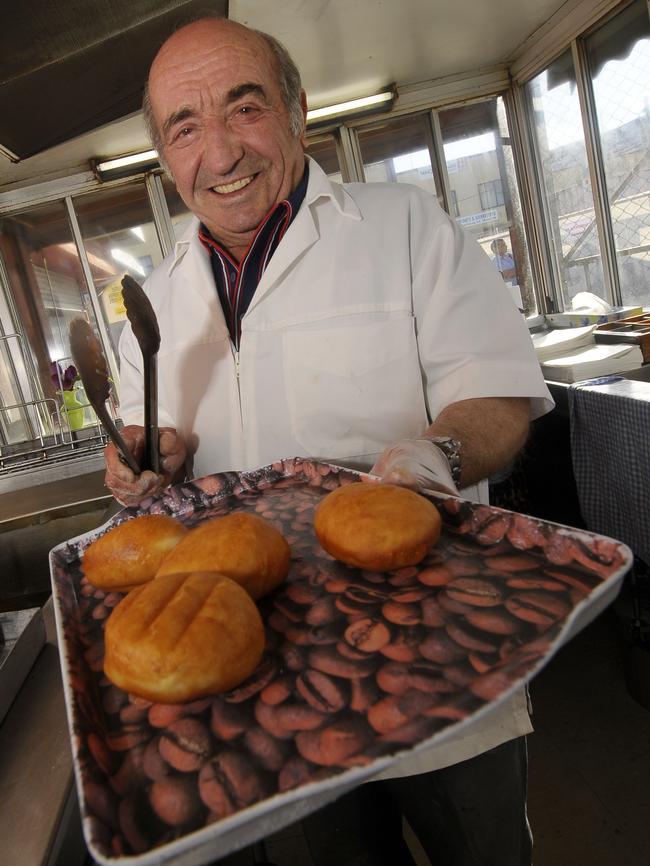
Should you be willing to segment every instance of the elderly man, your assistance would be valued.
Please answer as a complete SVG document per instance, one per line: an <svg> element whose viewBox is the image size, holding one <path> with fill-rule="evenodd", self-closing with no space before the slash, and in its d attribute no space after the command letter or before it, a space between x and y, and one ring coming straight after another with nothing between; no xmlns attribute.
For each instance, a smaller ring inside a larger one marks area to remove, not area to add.
<svg viewBox="0 0 650 866"><path fill-rule="evenodd" d="M333 184L304 152L306 102L296 67L280 44L268 36L226 20L204 19L181 28L162 46L151 68L145 105L155 145L195 220L171 256L155 271L146 286L160 323L159 383L162 474L134 477L108 446L106 482L120 501L132 505L190 469L194 475L255 468L286 456L306 455L373 471L384 480L456 493L507 464L525 441L529 420L552 407L526 330L488 259L438 207L433 196L405 185ZM402 810L433 859L444 852L444 866L467 863L521 866L530 862L530 839L525 812L525 735L531 726L520 696L488 719L479 733L399 765L389 781L370 784L304 823L315 863L410 863L401 835ZM141 358L128 325L121 341L121 411L126 422L125 437L138 450L142 442ZM368 823L367 793L374 818Z"/></svg>

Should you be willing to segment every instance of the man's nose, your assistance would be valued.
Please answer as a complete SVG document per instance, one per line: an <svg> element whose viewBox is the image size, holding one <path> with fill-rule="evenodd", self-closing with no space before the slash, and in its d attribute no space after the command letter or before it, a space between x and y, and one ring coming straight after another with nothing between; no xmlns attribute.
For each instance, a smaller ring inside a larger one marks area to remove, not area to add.
<svg viewBox="0 0 650 866"><path fill-rule="evenodd" d="M239 137L225 122L214 122L207 125L204 136L202 162L203 168L208 168L214 173L226 176L234 170L244 154L245 150Z"/></svg>

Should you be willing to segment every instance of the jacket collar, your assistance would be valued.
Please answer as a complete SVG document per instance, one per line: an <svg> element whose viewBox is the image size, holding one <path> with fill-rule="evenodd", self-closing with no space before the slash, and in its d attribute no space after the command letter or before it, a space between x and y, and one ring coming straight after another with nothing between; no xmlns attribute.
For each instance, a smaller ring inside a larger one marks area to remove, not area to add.
<svg viewBox="0 0 650 866"><path fill-rule="evenodd" d="M361 220L362 216L356 203L342 185L330 181L316 161L307 156L309 163L309 179L304 201L296 219L300 218L302 211L306 208L312 209L324 200L329 200L341 215L356 220ZM190 246L197 245L202 248L198 236L200 222L197 217L193 216L182 236L175 244L174 249L167 273L169 277L178 264L182 261Z"/></svg>

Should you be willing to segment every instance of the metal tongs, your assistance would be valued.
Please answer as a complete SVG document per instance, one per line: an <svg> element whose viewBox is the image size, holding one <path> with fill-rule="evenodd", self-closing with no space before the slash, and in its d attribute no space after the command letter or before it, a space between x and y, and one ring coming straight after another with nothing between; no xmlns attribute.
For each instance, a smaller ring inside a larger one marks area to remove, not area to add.
<svg viewBox="0 0 650 866"><path fill-rule="evenodd" d="M143 355L144 379L144 416L145 438L142 470L149 469L158 474L160 473L158 417L157 406L158 401L157 388L157 355L160 345L160 334L157 319L152 305L141 286L127 274L122 280L122 294L127 315Z"/></svg>
<svg viewBox="0 0 650 866"><path fill-rule="evenodd" d="M69 331L72 356L82 381L88 399L110 438L118 449L123 460L135 474L140 474L141 469L111 418L105 404L109 397L111 388L108 367L99 341L89 323L85 319L77 318L71 322Z"/></svg>

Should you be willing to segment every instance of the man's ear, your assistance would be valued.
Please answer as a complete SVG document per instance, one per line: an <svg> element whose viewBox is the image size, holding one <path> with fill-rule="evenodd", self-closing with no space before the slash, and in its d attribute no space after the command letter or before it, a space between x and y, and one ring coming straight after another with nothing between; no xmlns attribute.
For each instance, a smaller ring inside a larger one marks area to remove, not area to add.
<svg viewBox="0 0 650 866"><path fill-rule="evenodd" d="M307 147L306 129L307 101L307 99L305 91L301 89L300 99L303 117L303 129L300 138L301 143L304 149Z"/></svg>

